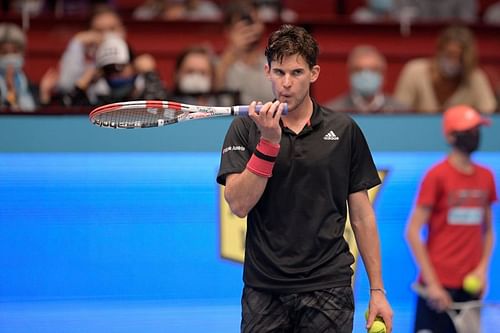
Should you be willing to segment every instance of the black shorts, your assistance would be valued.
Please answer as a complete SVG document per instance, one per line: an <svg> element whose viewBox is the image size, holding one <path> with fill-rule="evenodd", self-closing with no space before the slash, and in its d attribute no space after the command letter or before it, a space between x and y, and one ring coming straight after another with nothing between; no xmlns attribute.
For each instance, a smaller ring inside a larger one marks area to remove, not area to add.
<svg viewBox="0 0 500 333"><path fill-rule="evenodd" d="M256 290L250 287L244 287L242 298L242 310L241 333L265 333L270 332L279 333L351 333L353 329L354 299L352 288L348 286L294 294L277 294Z"/></svg>
<svg viewBox="0 0 500 333"><path fill-rule="evenodd" d="M445 312L438 312L429 306L424 298L418 296L417 302L415 320L413 332L418 333L426 332L427 333L456 333L455 327L449 315ZM451 297L454 302L464 302L473 300L477 300L477 297L472 296L461 289L454 289L446 288Z"/></svg>

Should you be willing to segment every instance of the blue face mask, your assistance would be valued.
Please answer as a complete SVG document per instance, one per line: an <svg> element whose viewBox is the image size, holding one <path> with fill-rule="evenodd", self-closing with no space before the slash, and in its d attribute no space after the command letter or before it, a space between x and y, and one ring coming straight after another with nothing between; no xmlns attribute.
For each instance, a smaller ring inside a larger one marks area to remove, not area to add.
<svg viewBox="0 0 500 333"><path fill-rule="evenodd" d="M118 88L122 88L126 86L133 86L136 78L136 76L131 76L129 77L121 77L106 79L109 85L112 89Z"/></svg>
<svg viewBox="0 0 500 333"><path fill-rule="evenodd" d="M373 10L377 12L382 13L390 12L393 7L393 1L391 0L369 0L369 7Z"/></svg>
<svg viewBox="0 0 500 333"><path fill-rule="evenodd" d="M378 72L370 70L364 70L353 73L350 77L351 85L353 90L359 94L364 97L368 97L373 96L378 92L381 87L382 81L382 75Z"/></svg>
<svg viewBox="0 0 500 333"><path fill-rule="evenodd" d="M13 53L12 54L8 54L1 56L0 57L0 69L1 71L5 71L10 67L16 71L20 71L22 68L24 64L24 59L22 55Z"/></svg>

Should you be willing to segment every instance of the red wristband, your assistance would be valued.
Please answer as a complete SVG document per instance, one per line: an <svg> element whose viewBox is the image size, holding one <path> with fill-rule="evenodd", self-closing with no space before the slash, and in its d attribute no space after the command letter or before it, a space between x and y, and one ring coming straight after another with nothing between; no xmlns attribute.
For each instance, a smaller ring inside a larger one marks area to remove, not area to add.
<svg viewBox="0 0 500 333"><path fill-rule="evenodd" d="M272 176L272 171L275 161L280 149L280 144L274 144L264 139L261 139L256 148L254 153L251 157L246 166L249 171L259 176L268 178Z"/></svg>

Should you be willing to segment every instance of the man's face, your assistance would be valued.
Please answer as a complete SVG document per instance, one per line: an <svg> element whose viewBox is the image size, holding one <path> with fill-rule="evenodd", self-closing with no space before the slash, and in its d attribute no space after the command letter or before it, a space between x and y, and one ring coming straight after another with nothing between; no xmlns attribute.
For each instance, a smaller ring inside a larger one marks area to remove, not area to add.
<svg viewBox="0 0 500 333"><path fill-rule="evenodd" d="M288 107L290 112L302 105L309 95L310 88L310 84L316 81L319 76L320 68L317 64L311 68L309 66L302 56L298 55L283 57L282 63L273 59L270 66L266 64L265 68L266 74L271 82L274 95L279 101L288 103Z"/></svg>

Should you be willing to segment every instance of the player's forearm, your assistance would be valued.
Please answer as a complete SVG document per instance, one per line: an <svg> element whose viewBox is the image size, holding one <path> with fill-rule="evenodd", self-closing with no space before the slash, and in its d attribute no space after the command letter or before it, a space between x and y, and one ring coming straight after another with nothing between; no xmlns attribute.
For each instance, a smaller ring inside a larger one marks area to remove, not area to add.
<svg viewBox="0 0 500 333"><path fill-rule="evenodd" d="M350 194L348 199L350 220L357 244L367 272L371 288L384 289L382 278L381 265L380 242L376 225L375 213L369 199L367 190Z"/></svg>
<svg viewBox="0 0 500 333"><path fill-rule="evenodd" d="M370 215L363 217L364 221L357 221L354 219L350 221L356 238L357 245L365 266L371 288L380 289L384 288L382 277L381 265L380 242L375 222L375 215Z"/></svg>
<svg viewBox="0 0 500 333"><path fill-rule="evenodd" d="M224 193L225 198L232 212L239 217L245 217L252 208L257 204L263 193L267 184L268 178L258 176L246 169L242 173L230 175L226 181L226 185Z"/></svg>

